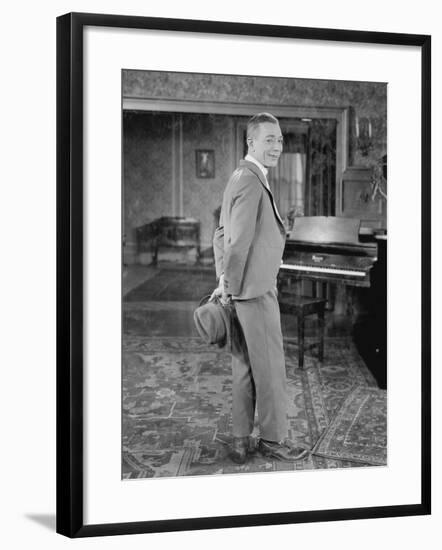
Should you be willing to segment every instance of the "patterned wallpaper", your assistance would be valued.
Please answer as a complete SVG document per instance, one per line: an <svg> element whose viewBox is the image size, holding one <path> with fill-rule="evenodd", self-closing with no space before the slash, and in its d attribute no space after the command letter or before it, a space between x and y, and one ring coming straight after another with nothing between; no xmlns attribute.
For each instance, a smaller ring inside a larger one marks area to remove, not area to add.
<svg viewBox="0 0 442 550"><path fill-rule="evenodd" d="M159 212L163 215L172 215L173 181L171 162L171 155L172 115L154 115L147 113L134 113L130 112L124 114L123 120L124 176L124 214L126 235L129 240L133 240L133 229L158 217L155 213Z"/></svg>

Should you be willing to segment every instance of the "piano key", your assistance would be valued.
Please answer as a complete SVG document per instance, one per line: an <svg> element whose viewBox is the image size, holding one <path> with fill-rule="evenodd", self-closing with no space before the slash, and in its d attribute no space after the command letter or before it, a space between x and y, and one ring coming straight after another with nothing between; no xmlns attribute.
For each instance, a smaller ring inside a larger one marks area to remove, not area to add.
<svg viewBox="0 0 442 550"><path fill-rule="evenodd" d="M366 273L363 271L350 270L335 268L324 267L310 266L305 266L290 264L285 264L283 263L279 269L286 269L292 271L299 271L310 272L325 273L345 275L355 276L360 277L365 277Z"/></svg>

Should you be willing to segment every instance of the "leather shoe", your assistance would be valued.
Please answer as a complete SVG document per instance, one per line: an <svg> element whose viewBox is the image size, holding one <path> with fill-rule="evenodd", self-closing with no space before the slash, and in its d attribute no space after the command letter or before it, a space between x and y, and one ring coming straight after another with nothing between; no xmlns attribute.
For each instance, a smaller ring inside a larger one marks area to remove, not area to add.
<svg viewBox="0 0 442 550"><path fill-rule="evenodd" d="M229 455L234 462L238 464L245 464L249 450L249 437L247 436L245 437L232 437L231 449Z"/></svg>
<svg viewBox="0 0 442 550"><path fill-rule="evenodd" d="M258 448L262 455L284 461L293 462L305 458L309 452L307 449L294 445L291 441L287 439L280 442L271 442L260 438Z"/></svg>

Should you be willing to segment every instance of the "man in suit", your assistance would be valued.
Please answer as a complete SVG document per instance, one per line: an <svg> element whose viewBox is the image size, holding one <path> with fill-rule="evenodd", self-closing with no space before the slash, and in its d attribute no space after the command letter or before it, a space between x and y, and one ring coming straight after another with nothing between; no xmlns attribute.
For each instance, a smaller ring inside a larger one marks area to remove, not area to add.
<svg viewBox="0 0 442 550"><path fill-rule="evenodd" d="M244 343L244 354L234 354L232 358L233 384L232 415L233 436L230 456L236 462L242 464L246 461L250 446L250 437L254 426L255 404L258 411L260 434L258 448L262 455L293 462L307 455L306 450L296 446L288 440L288 433L285 361L276 286L276 280L285 244L285 230L273 198L266 176L268 168L276 166L282 151L283 140L278 120L270 113L259 113L248 120L247 131L248 153L230 178L224 193L219 226L216 230L213 243L219 287L212 294L220 297L222 303L233 301Z"/></svg>

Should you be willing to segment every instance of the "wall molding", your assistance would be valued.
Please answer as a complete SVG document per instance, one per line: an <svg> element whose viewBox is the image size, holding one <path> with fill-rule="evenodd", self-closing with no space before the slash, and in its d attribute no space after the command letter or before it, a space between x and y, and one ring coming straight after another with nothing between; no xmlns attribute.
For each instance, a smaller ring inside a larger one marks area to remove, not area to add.
<svg viewBox="0 0 442 550"><path fill-rule="evenodd" d="M337 107L315 106L310 106L262 103L251 103L193 100L185 100L169 99L123 96L123 110L135 110L177 112L240 115L253 115L260 110L271 109L275 116L285 116L297 118L307 117L316 118L340 118L342 111L349 110L348 106Z"/></svg>

